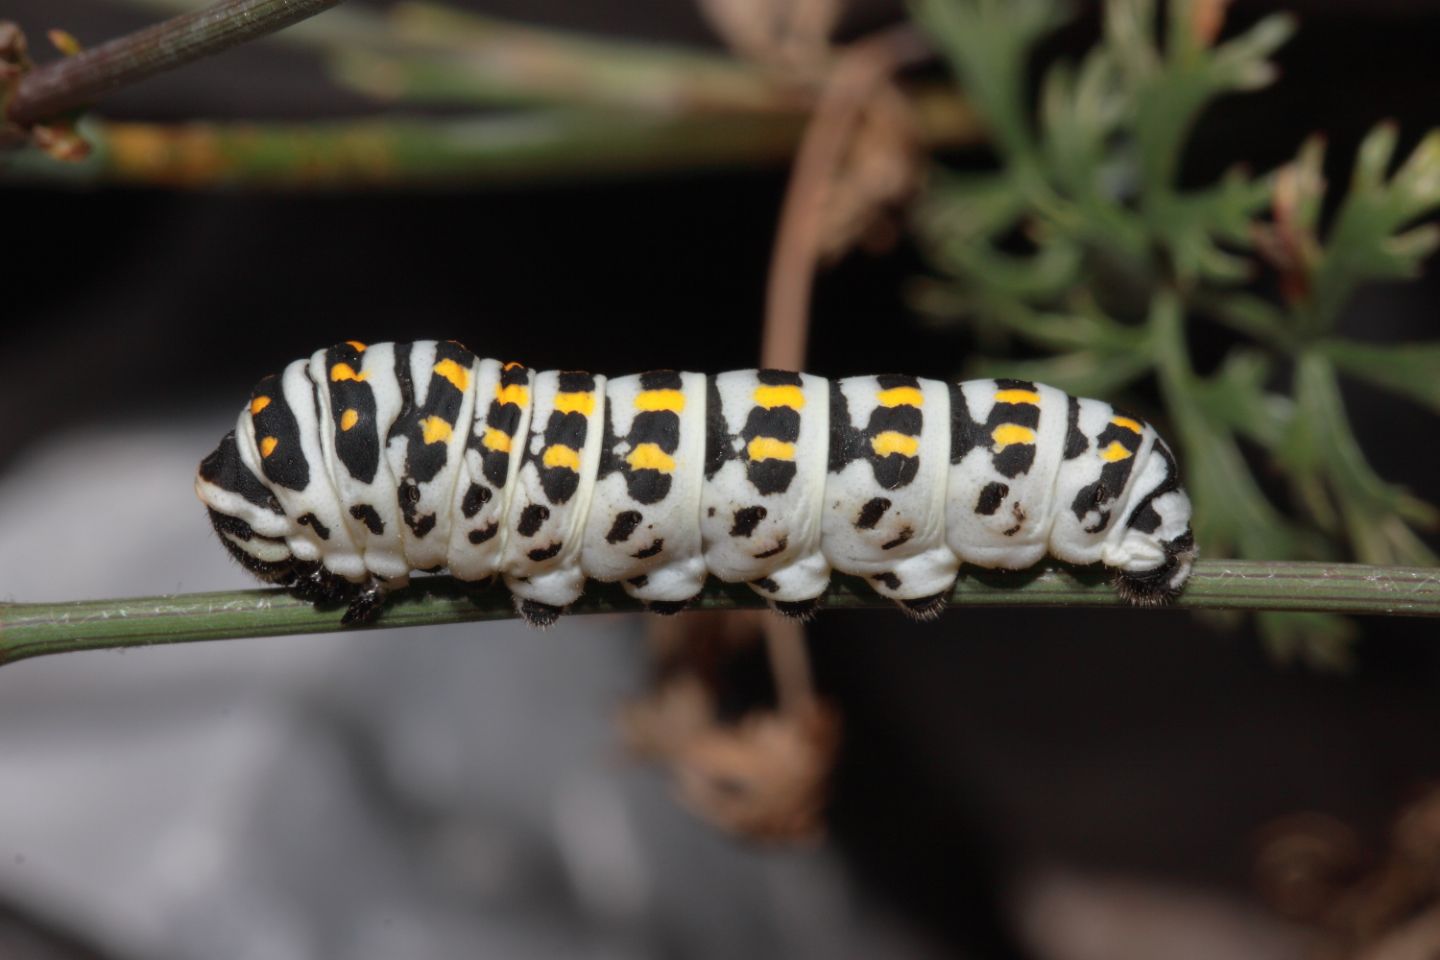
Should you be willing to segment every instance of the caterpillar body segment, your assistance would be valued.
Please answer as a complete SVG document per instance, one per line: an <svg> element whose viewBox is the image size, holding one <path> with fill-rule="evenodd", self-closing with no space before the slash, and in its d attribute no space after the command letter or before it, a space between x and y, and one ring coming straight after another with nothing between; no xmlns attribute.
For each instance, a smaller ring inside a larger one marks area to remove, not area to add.
<svg viewBox="0 0 1440 960"><path fill-rule="evenodd" d="M822 594L828 584L830 567L821 548L821 522L825 495L828 436L828 388L825 379L791 372L746 370L723 373L710 378L713 388L708 394L706 455L699 524L707 570L721 580L746 583L778 604L809 604Z"/></svg>
<svg viewBox="0 0 1440 960"><path fill-rule="evenodd" d="M704 479L707 378L702 374L661 371L613 379L607 382L598 476L586 523L582 564L588 578L621 583L629 595L655 604L682 604L700 592L708 572L698 523Z"/></svg>
<svg viewBox="0 0 1440 960"><path fill-rule="evenodd" d="M750 370L708 375L663 370L615 378L570 371L541 372L476 356L452 341L368 345L353 341L321 350L260 381L231 431L201 464L195 486L224 545L249 571L313 600L350 602L349 620L377 613L385 592L405 584L412 571L448 570L462 581L502 578L528 621L545 625L579 597L587 579L615 582L659 612L673 612L699 593L707 576L748 584L784 613L808 614L835 570L860 577L916 617L937 613L963 564L1021 570L1045 557L1114 568L1121 594L1135 603L1165 602L1181 590L1195 555L1188 504L1173 455L1150 426L1105 404L1021 380L977 380L956 384L898 375L828 379L784 371Z"/></svg>
<svg viewBox="0 0 1440 960"><path fill-rule="evenodd" d="M958 572L960 559L947 543L946 517L950 466L950 391L947 384L910 377L890 375L842 379L830 384L830 439L823 533L825 551L835 569L867 579L876 591L901 603L914 613L936 611Z"/></svg>
<svg viewBox="0 0 1440 960"><path fill-rule="evenodd" d="M455 576L464 580L482 580L495 574L510 538L507 523L510 498L520 467L532 414L532 372L520 364L481 359L476 362L472 381L474 397L473 413L451 495L451 535L448 551L448 566Z"/></svg>

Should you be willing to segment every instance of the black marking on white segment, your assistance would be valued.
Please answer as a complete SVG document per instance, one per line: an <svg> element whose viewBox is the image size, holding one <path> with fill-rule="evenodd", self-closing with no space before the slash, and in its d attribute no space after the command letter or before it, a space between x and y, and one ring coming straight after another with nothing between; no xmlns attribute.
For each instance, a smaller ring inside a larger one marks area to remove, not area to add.
<svg viewBox="0 0 1440 960"><path fill-rule="evenodd" d="M892 501L883 497L875 497L866 502L860 511L854 524L857 529L874 529L886 511L892 506Z"/></svg>
<svg viewBox="0 0 1440 960"><path fill-rule="evenodd" d="M261 380L252 395L252 401L260 396L269 397L269 402L259 411L251 415L257 444L263 443L266 438L275 438L276 444L269 456L262 456L260 464L265 478L275 485L296 491L303 491L309 486L310 466L303 452L297 419L284 395L282 377L273 374Z"/></svg>
<svg viewBox="0 0 1440 960"><path fill-rule="evenodd" d="M498 533L499 527L498 521L493 521L484 528L470 531L467 537L468 541L472 544L479 545L491 539Z"/></svg>
<svg viewBox="0 0 1440 960"><path fill-rule="evenodd" d="M522 509L515 531L522 536L531 537L535 535L550 516L550 510L545 505L531 504Z"/></svg>
<svg viewBox="0 0 1440 960"><path fill-rule="evenodd" d="M489 487L471 482L461 504L462 514L467 520L473 518L492 498L493 494Z"/></svg>
<svg viewBox="0 0 1440 960"><path fill-rule="evenodd" d="M351 506L349 512L352 517L364 524L371 534L379 536L384 533L384 522L374 507L368 504L356 504Z"/></svg>
<svg viewBox="0 0 1440 960"><path fill-rule="evenodd" d="M307 512L297 518L296 523L302 526L310 526L321 540L329 541L331 535L329 528L318 519L313 513Z"/></svg>
<svg viewBox="0 0 1440 960"><path fill-rule="evenodd" d="M611 527L605 536L606 543L614 544L627 541L644 518L638 511L626 510L616 514Z"/></svg>
<svg viewBox="0 0 1440 960"><path fill-rule="evenodd" d="M978 515L994 515L1009 492L1009 485L999 482L990 482L983 487L978 497L974 510Z"/></svg>
<svg viewBox="0 0 1440 960"><path fill-rule="evenodd" d="M324 354L324 368L334 432L334 445L337 456L352 477L367 485L373 483L377 472L381 450L374 390L368 381L357 379L335 379L329 374L339 363L359 372L363 365L363 352L346 342L330 348ZM347 411L353 411L355 420L347 430L342 426Z"/></svg>
<svg viewBox="0 0 1440 960"><path fill-rule="evenodd" d="M239 494L248 502L279 516L284 516L284 511L275 496L255 474L246 467L241 459L234 431L230 430L222 439L216 449L202 460L199 469L200 478L220 489Z"/></svg>
<svg viewBox="0 0 1440 960"><path fill-rule="evenodd" d="M767 515L768 511L764 506L755 505L738 509L734 513L732 526L729 532L732 537L748 537L752 535L758 525Z"/></svg>

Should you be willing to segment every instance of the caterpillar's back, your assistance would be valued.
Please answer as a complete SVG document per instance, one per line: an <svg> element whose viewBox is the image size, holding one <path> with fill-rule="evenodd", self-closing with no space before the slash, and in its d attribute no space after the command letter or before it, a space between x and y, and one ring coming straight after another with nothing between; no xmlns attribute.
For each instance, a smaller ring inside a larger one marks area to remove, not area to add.
<svg viewBox="0 0 1440 960"><path fill-rule="evenodd" d="M1115 568L1121 593L1136 603L1164 602L1181 590L1195 556L1189 505L1173 455L1150 426L1109 406L1024 380L974 380L955 385L896 374L828 380L806 374L752 369L712 375L660 371L611 379L580 372L541 372L477 357L453 341L365 345L353 341L317 352L260 381L232 431L201 464L196 487L225 546L252 573L313 599L350 601L350 620L374 615L385 590L405 584L411 571L448 569L462 581L502 576L527 620L548 623L580 595L586 578L615 582L662 613L678 609L700 591L707 576L748 583L785 613L805 614L824 591L832 569L859 576L914 615L938 612L962 563L1005 569L1028 568L1043 557Z"/></svg>

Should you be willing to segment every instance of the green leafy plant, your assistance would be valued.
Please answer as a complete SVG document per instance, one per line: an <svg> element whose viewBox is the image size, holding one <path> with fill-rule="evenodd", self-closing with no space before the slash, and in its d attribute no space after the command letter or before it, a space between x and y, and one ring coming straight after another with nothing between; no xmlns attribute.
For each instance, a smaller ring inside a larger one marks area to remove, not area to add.
<svg viewBox="0 0 1440 960"><path fill-rule="evenodd" d="M1025 85L1036 42L1060 22L1050 0L917 0L916 11L991 129L997 167L977 174L938 170L915 210L919 235L939 276L917 286L917 303L932 316L967 320L985 354L973 364L982 373L1043 380L1077 393L1109 395L1153 376L1179 445L1196 509L1196 532L1204 554L1262 559L1354 557L1372 564L1435 564L1436 558L1417 534L1440 523L1440 511L1377 475L1352 431L1338 382L1340 374L1361 378L1440 412L1440 342L1391 345L1355 343L1337 336L1337 322L1359 286L1413 276L1440 239L1435 225L1410 226L1440 208L1440 130L1429 135L1391 172L1398 137L1392 125L1379 125L1360 146L1350 188L1322 230L1326 194L1319 138L1305 143L1292 163L1260 177L1236 166L1210 187L1183 188L1178 175L1187 138L1200 113L1220 97L1265 86L1276 76L1268 57L1294 32L1291 17L1276 14L1219 43L1223 4L1208 0L1174 0L1165 9L1163 40L1155 0L1108 0L1101 39L1077 64L1057 63L1046 70L1033 108ZM1331 661L1344 656L1345 621L1318 614L1263 614L1261 628L1275 647ZM1197 374L1185 341L1188 326L1219 323L1242 335L1213 376ZM1291 495L1277 506L1257 477L1255 462L1283 477ZM1000 359L1014 340L1043 355L1037 359ZM1267 299L1261 279L1280 292Z"/></svg>

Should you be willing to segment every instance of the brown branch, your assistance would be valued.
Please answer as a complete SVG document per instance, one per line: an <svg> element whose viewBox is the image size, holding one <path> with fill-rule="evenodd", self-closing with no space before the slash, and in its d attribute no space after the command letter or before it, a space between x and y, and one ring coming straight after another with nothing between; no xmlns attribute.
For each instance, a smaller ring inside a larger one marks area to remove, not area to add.
<svg viewBox="0 0 1440 960"><path fill-rule="evenodd" d="M804 366L808 336L810 293L823 246L826 207L843 157L859 128L864 111L900 66L929 57L929 49L909 25L899 26L856 43L839 54L823 86L797 153L781 214L769 276L760 360L763 367L796 370ZM818 703L802 626L771 613L762 622L766 649L779 697L780 712L793 716L813 714Z"/></svg>
<svg viewBox="0 0 1440 960"><path fill-rule="evenodd" d="M283 28L334 6L341 0L224 0L210 7L184 14L28 72L18 81L5 110L7 120L28 127L84 105L110 91Z"/></svg>
<svg viewBox="0 0 1440 960"><path fill-rule="evenodd" d="M766 366L799 370L805 363L811 291L823 244L822 228L836 173L869 102L899 68L928 59L932 52L908 23L860 41L841 52L824 86L796 156L781 214L768 282L762 352Z"/></svg>

